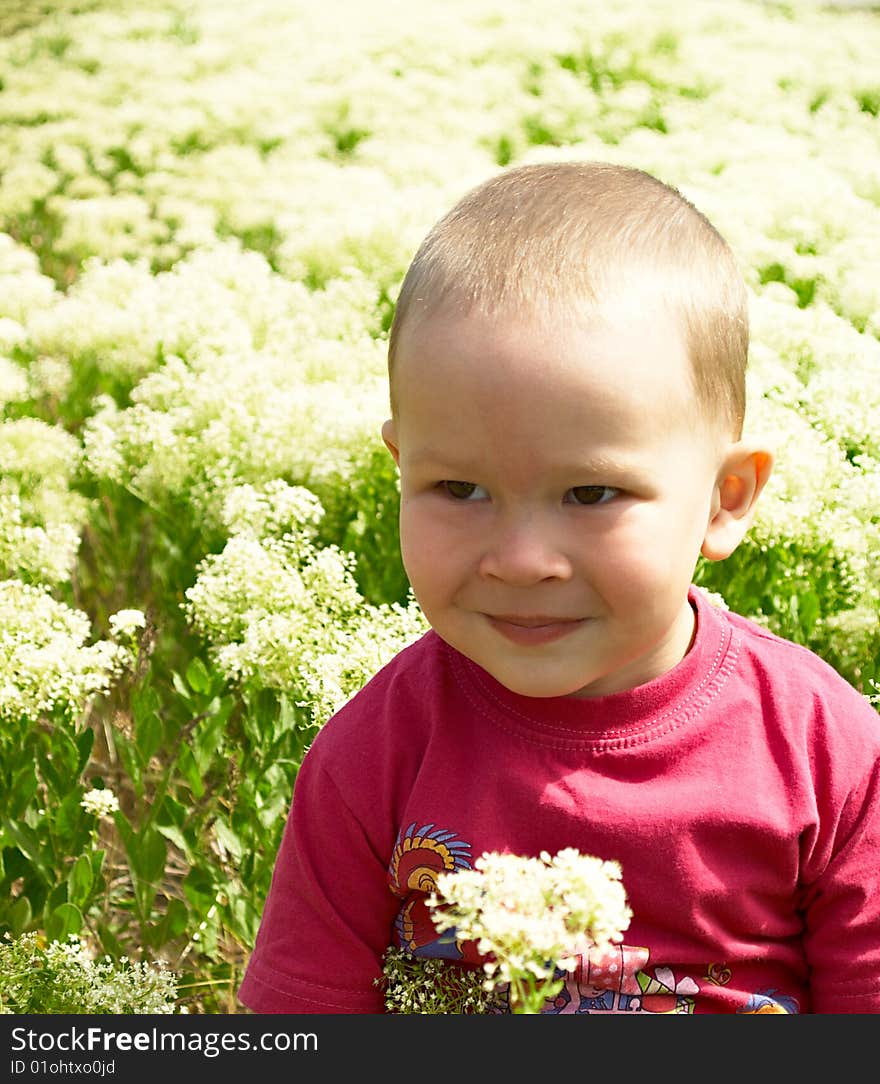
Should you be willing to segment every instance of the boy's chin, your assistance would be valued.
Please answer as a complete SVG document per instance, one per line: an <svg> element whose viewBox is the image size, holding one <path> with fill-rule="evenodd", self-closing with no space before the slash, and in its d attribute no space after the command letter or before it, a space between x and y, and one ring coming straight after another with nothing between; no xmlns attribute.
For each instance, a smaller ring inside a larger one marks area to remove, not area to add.
<svg viewBox="0 0 880 1084"><path fill-rule="evenodd" d="M528 673L526 668L484 667L491 676L509 691L520 696L541 699L598 695L590 692L589 675L566 676L545 672ZM542 670L542 664L535 663L535 671Z"/></svg>

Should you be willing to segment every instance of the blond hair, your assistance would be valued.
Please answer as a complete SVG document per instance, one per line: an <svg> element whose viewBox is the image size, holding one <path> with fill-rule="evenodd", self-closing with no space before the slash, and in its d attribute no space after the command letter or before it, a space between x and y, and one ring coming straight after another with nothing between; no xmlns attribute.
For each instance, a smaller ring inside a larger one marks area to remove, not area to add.
<svg viewBox="0 0 880 1084"><path fill-rule="evenodd" d="M394 411L393 368L401 329L407 322L451 304L461 311L559 313L559 307L576 305L578 312L595 312L610 301L639 288L654 291L681 323L692 366L694 392L704 413L741 435L745 404L745 373L748 349L747 294L731 248L708 219L675 188L638 169L601 162L570 162L511 167L472 189L429 231L412 260L399 293L390 333L388 357Z"/></svg>

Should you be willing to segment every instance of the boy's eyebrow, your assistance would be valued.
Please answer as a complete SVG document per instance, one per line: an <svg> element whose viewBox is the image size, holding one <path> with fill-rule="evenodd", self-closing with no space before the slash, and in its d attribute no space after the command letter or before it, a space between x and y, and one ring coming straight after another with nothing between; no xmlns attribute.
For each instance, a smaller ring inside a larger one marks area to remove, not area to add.
<svg viewBox="0 0 880 1084"><path fill-rule="evenodd" d="M576 476L580 474L594 475L603 473L628 474L644 474L645 464L629 461L624 457L611 454L595 454L579 462L551 464L554 473L563 476ZM453 454L447 454L431 448L419 448L407 457L411 466L441 465L454 471L460 471L462 478L469 473L473 473L477 465L470 461L460 459Z"/></svg>
<svg viewBox="0 0 880 1084"><path fill-rule="evenodd" d="M454 457L430 448L420 448L407 456L411 464L420 466L426 463L442 464L455 467L460 466L463 468L468 465L463 461L459 461Z"/></svg>

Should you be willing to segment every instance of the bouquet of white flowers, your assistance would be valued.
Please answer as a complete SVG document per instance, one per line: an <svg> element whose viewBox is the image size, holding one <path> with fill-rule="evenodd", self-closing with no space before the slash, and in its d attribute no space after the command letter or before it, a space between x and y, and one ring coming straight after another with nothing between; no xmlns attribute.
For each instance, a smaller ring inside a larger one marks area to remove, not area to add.
<svg viewBox="0 0 880 1084"><path fill-rule="evenodd" d="M474 869L438 875L429 903L438 932L453 931L456 942L473 942L484 961L483 972L458 969L453 982L444 973L452 967L430 959L408 958L402 950L393 950L385 957L386 1006L390 1011L412 1013L493 1012L502 1004L505 990L512 1014L539 1014L546 1000L555 996L564 984L564 974L575 969L579 957L593 947L619 942L632 917L621 879L621 865L565 848L553 856L543 851L538 858L486 852L475 863Z"/></svg>

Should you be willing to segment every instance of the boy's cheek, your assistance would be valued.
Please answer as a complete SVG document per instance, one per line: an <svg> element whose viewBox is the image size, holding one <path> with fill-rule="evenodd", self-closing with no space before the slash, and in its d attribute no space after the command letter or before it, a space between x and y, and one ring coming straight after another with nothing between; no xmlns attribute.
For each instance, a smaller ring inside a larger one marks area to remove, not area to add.
<svg viewBox="0 0 880 1084"><path fill-rule="evenodd" d="M443 554L446 547L437 533L424 529L418 524L408 524L402 519L400 538L400 547L402 556L407 569L417 570L421 575L429 575L432 568L439 569L444 565Z"/></svg>
<svg viewBox="0 0 880 1084"><path fill-rule="evenodd" d="M424 585L430 589L453 575L453 568L460 568L467 560L467 543L443 526L442 517L435 517L425 513L425 508L415 508L405 503L401 507L400 530L400 550L405 569L415 590Z"/></svg>
<svg viewBox="0 0 880 1084"><path fill-rule="evenodd" d="M433 550L432 536L436 537L436 533L429 530L424 516L419 515L412 505L412 501L405 498L401 500L400 515L400 528L399 533L401 554L408 571L411 567L418 567L424 560L424 549Z"/></svg>

